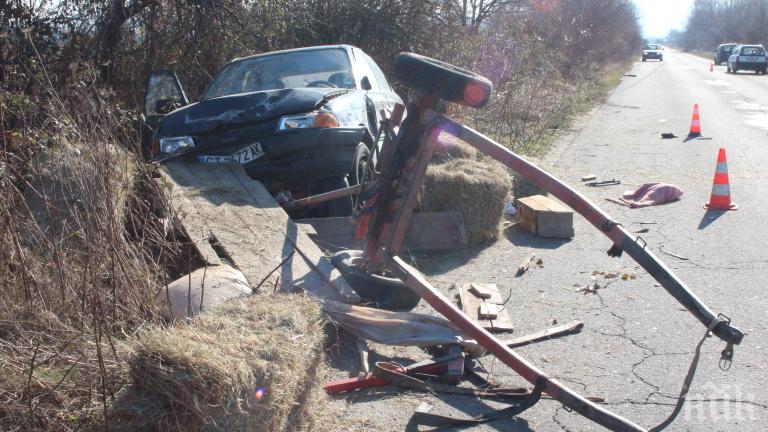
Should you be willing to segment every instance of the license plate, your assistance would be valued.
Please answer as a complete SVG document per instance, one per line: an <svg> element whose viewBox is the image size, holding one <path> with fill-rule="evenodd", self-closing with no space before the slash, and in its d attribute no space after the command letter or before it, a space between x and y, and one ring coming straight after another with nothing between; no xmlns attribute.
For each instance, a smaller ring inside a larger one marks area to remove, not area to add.
<svg viewBox="0 0 768 432"><path fill-rule="evenodd" d="M201 155L197 158L200 163L234 163L245 164L261 157L265 154L259 142L257 142L230 155Z"/></svg>

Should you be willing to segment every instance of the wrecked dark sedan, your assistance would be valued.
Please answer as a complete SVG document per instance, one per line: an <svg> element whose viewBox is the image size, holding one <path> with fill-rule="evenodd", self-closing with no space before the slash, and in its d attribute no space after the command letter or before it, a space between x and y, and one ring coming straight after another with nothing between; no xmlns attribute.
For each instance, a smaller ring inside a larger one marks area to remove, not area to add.
<svg viewBox="0 0 768 432"><path fill-rule="evenodd" d="M175 74L170 71L154 72L150 78L145 99L146 121L156 129L148 152L157 160L182 157L205 163L240 163L252 178L262 181L273 194L283 199L289 197L294 199L358 184L364 176L363 170L371 157L382 115L387 115L401 99L392 89L377 64L360 49L346 45L292 49L231 60L214 78L198 102L190 104ZM332 217L351 213L351 199L338 199L327 203L321 212Z"/></svg>

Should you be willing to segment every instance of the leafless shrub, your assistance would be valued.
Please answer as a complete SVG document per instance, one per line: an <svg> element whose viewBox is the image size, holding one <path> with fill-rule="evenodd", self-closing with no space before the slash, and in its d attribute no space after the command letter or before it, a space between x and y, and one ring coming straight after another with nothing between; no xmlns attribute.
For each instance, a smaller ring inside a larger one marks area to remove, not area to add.
<svg viewBox="0 0 768 432"><path fill-rule="evenodd" d="M150 170L138 160L135 145L134 118L114 102L111 94L77 85L57 90L43 81L44 91L32 97L2 91L0 111L3 120L0 184L0 265L3 269L0 284L0 430L30 429L64 430L101 424L107 404L124 382L126 366L122 357L122 339L146 322L154 320L156 315L151 299L157 287L164 283L165 267L177 253L157 222L163 208L145 196L163 197L154 185Z"/></svg>

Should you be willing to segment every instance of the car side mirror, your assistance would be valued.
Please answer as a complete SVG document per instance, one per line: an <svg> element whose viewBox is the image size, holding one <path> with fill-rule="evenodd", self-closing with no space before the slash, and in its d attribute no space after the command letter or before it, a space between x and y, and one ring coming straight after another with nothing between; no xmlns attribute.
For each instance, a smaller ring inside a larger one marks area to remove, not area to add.
<svg viewBox="0 0 768 432"><path fill-rule="evenodd" d="M361 85L362 89L367 91L372 89L372 86L368 77L366 76L364 76L361 81Z"/></svg>

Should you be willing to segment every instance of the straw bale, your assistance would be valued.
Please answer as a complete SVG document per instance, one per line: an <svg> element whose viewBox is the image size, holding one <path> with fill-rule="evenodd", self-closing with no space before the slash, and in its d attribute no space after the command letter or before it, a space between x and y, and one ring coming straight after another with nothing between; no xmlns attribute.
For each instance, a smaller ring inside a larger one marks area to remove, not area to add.
<svg viewBox="0 0 768 432"><path fill-rule="evenodd" d="M456 159L470 159L477 160L479 152L472 146L456 137L445 132L442 132L438 137L437 143L435 149L432 159L432 163L441 163Z"/></svg>
<svg viewBox="0 0 768 432"><path fill-rule="evenodd" d="M261 295L226 302L209 313L203 314L185 324L166 329L157 328L146 332L137 339L130 363L133 384L122 393L114 405L112 416L120 430L191 431L224 430L273 431L309 430L307 425L315 424L322 398L313 393L323 378L323 346L325 337L321 309L304 295Z"/></svg>
<svg viewBox="0 0 768 432"><path fill-rule="evenodd" d="M418 211L425 212L456 211L462 214L470 245L497 239L505 203L510 191L509 176L504 168L496 162L488 161L479 161L461 158L449 160L440 164L434 164L429 166L419 200Z"/></svg>

